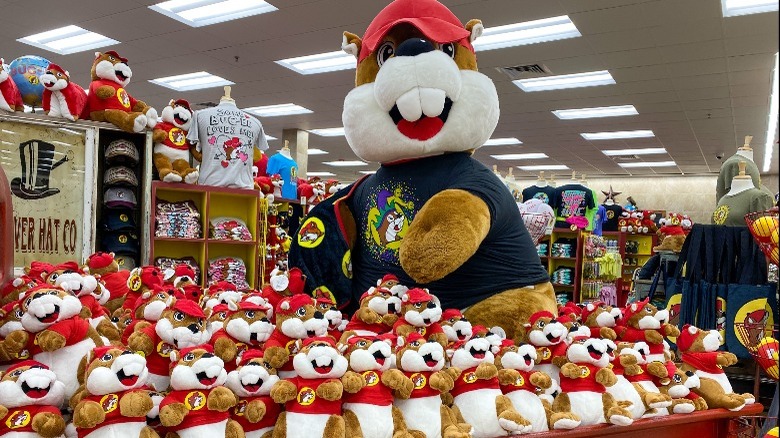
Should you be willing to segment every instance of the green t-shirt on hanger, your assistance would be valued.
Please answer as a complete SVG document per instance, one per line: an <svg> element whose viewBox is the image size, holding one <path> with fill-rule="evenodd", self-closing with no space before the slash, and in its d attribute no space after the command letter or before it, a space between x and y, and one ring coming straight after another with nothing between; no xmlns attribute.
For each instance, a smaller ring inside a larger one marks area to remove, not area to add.
<svg viewBox="0 0 780 438"><path fill-rule="evenodd" d="M764 192L756 188L751 188L732 196L723 196L718 203L718 205L712 216L712 223L717 225L738 226L747 226L744 216L749 213L768 210L772 207L774 203L773 198Z"/></svg>
<svg viewBox="0 0 780 438"><path fill-rule="evenodd" d="M734 177L739 175L739 161L746 161L746 174L750 176L753 182L754 187L760 188L760 179L759 170L755 162L739 154L735 154L723 162L718 176L716 188L716 205L731 189L731 183Z"/></svg>

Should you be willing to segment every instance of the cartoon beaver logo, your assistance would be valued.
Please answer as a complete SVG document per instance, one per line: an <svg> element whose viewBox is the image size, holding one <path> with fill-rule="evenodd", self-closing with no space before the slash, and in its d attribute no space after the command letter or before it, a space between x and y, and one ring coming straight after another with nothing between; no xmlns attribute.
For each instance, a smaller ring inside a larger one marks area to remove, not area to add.
<svg viewBox="0 0 780 438"><path fill-rule="evenodd" d="M427 380L425 376L419 373L414 373L411 377L415 389L420 389L424 388L427 382Z"/></svg>
<svg viewBox="0 0 780 438"><path fill-rule="evenodd" d="M29 412L25 410L19 410L11 414L6 421L6 426L10 429L16 429L24 427L28 425L31 417Z"/></svg>
<svg viewBox="0 0 780 438"><path fill-rule="evenodd" d="M380 380L378 374L374 371L367 371L363 374L366 385L370 387L378 384Z"/></svg>
<svg viewBox="0 0 780 438"><path fill-rule="evenodd" d="M303 387L299 392L297 398L298 403L303 406L307 406L312 404L316 399L316 395L315 391L311 388L307 387Z"/></svg>
<svg viewBox="0 0 780 438"><path fill-rule="evenodd" d="M118 405L118 396L115 394L108 394L101 398L100 404L103 409L105 413L110 413L117 409Z"/></svg>
<svg viewBox="0 0 780 438"><path fill-rule="evenodd" d="M463 375L463 381L468 384L476 382L477 378L476 373L474 372L468 372Z"/></svg>
<svg viewBox="0 0 780 438"><path fill-rule="evenodd" d="M186 407L190 410L198 410L202 409L205 405L206 397L202 392L198 391L193 391L187 394L185 399L185 403Z"/></svg>

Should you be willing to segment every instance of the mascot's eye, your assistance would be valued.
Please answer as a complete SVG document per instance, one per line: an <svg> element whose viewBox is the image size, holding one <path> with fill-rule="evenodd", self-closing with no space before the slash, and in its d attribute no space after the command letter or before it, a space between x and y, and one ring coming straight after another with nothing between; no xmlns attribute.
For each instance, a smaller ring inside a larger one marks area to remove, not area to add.
<svg viewBox="0 0 780 438"><path fill-rule="evenodd" d="M364 347L368 344L364 341L359 341L357 345L360 347Z"/></svg>
<svg viewBox="0 0 780 438"><path fill-rule="evenodd" d="M219 316L221 319L225 319L227 317L226 312L221 312L220 311Z"/></svg>
<svg viewBox="0 0 780 438"><path fill-rule="evenodd" d="M673 377L673 379L674 381L679 383L682 380L680 376L675 374Z"/></svg>
<svg viewBox="0 0 780 438"><path fill-rule="evenodd" d="M652 308L648 307L646 307L645 310L648 313L652 313Z"/></svg>
<svg viewBox="0 0 780 438"><path fill-rule="evenodd" d="M537 324L539 328L542 328L547 324L543 321L539 321Z"/></svg>
<svg viewBox="0 0 780 438"><path fill-rule="evenodd" d="M58 295L58 292L54 291L50 291L49 293L48 291L48 295L52 295L54 296Z"/></svg>
<svg viewBox="0 0 780 438"><path fill-rule="evenodd" d="M16 377L20 376L21 375L23 371L21 370L17 370L13 372L12 371L11 376Z"/></svg>
<svg viewBox="0 0 780 438"><path fill-rule="evenodd" d="M174 319L178 321L182 321L185 319L185 315L181 312L178 312L178 311L174 313Z"/></svg>
<svg viewBox="0 0 780 438"><path fill-rule="evenodd" d="M166 295L162 293L158 293L157 296L160 299L165 299Z"/></svg>
<svg viewBox="0 0 780 438"><path fill-rule="evenodd" d="M15 314L17 318L21 319L23 315L23 312L21 310L17 310Z"/></svg>
<svg viewBox="0 0 780 438"><path fill-rule="evenodd" d="M271 365L267 362L263 362L263 366L268 369L271 369Z"/></svg>
<svg viewBox="0 0 780 438"><path fill-rule="evenodd" d="M413 347L419 347L420 345L419 341L415 341L409 344Z"/></svg>
<svg viewBox="0 0 780 438"><path fill-rule="evenodd" d="M452 325L453 324L456 322L455 319L456 318L450 318L449 321Z"/></svg>
<svg viewBox="0 0 780 438"><path fill-rule="evenodd" d="M125 325L128 325L132 323L132 319L129 318L124 321Z"/></svg>
<svg viewBox="0 0 780 438"><path fill-rule="evenodd" d="M101 358L102 361L107 362L113 359L113 357L112 355L107 353L108 354L104 354Z"/></svg>
<svg viewBox="0 0 780 438"><path fill-rule="evenodd" d="M421 308L422 308L423 303L416 303L415 302L414 307L418 309Z"/></svg>
<svg viewBox="0 0 780 438"><path fill-rule="evenodd" d="M454 43L445 43L440 46L440 50L453 59L455 55L455 47Z"/></svg>
<svg viewBox="0 0 780 438"><path fill-rule="evenodd" d="M115 324L119 322L119 318L116 317L112 317L111 320L111 322Z"/></svg>
<svg viewBox="0 0 780 438"><path fill-rule="evenodd" d="M246 311L245 314L247 318L254 318L255 314L255 312L253 311Z"/></svg>
<svg viewBox="0 0 780 438"><path fill-rule="evenodd" d="M195 355L193 353L189 353L185 355L184 358L185 361L191 361L195 359Z"/></svg>
<svg viewBox="0 0 780 438"><path fill-rule="evenodd" d="M49 278L53 279L51 280L55 280L57 279L59 275L55 273L52 273Z"/></svg>
<svg viewBox="0 0 780 438"><path fill-rule="evenodd" d="M379 48L377 52L377 64L381 67L385 61L394 56L394 44L388 41L382 44Z"/></svg>
<svg viewBox="0 0 780 438"><path fill-rule="evenodd" d="M306 312L306 309L303 307L300 308L296 310L296 315L301 317L305 316Z"/></svg>

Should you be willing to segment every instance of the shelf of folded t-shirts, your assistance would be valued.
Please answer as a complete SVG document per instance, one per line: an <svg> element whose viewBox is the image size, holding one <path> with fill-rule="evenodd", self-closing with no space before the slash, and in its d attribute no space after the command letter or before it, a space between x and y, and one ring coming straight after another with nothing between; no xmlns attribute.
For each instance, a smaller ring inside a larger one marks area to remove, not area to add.
<svg viewBox="0 0 780 438"><path fill-rule="evenodd" d="M233 257L242 259L246 268L246 279L251 289L259 286L258 273L259 246L265 245L265 225L259 222L266 217L259 211L265 209L265 201L259 198L259 191L206 186L169 183L154 181L152 185L151 199L152 203L150 222L152 228L150 242L150 260L154 261L157 257L181 258L190 256L195 258L202 272L201 282L204 287L208 282L209 260L221 257ZM156 214L158 199L170 202L193 201L200 214L201 236L197 238L183 238L156 236ZM209 226L211 219L218 217L233 217L242 220L246 225L253 239L249 241L215 239L209 237Z"/></svg>
<svg viewBox="0 0 780 438"><path fill-rule="evenodd" d="M546 236L544 240L548 243L546 254L540 257L550 276L558 269L562 267L567 267L572 268L573 272L572 284L553 283L556 294L566 294L569 300L579 301L579 288L582 263L583 233L579 231L573 231L567 228L555 228L550 236ZM575 243L576 247L570 256L562 257L553 255L553 245L561 238L573 239Z"/></svg>

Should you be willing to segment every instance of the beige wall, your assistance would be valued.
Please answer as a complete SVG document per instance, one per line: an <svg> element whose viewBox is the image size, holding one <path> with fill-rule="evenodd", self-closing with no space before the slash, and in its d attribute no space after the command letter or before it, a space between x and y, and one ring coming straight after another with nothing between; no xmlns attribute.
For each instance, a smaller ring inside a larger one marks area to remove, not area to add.
<svg viewBox="0 0 780 438"><path fill-rule="evenodd" d="M632 177L588 178L588 185L599 193L598 203L603 202L604 197L600 192L609 190L610 184L615 191L622 192L617 198L617 202L621 205L625 205L627 196L632 196L641 209L656 210L662 210L687 213L697 223L710 223L710 217L716 205L715 194L717 175L707 175L703 176L656 176L647 178L639 177ZM778 192L778 175L762 175L762 183L774 193ZM520 180L520 184L524 188L534 183L534 180ZM562 178L557 177L559 185Z"/></svg>

